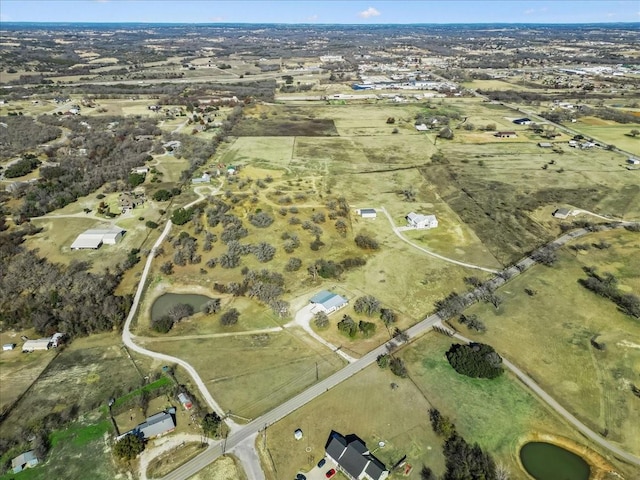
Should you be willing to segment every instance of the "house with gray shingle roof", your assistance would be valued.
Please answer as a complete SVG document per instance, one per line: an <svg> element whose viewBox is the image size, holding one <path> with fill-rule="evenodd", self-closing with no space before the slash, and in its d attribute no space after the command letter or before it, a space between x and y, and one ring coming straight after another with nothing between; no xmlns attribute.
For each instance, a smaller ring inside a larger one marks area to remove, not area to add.
<svg viewBox="0 0 640 480"><path fill-rule="evenodd" d="M389 473L384 464L374 456L370 452L366 445L360 438L355 435L349 435L345 437L333 430L325 449L328 457L336 464L336 468L342 472L351 480L383 480L387 478Z"/></svg>

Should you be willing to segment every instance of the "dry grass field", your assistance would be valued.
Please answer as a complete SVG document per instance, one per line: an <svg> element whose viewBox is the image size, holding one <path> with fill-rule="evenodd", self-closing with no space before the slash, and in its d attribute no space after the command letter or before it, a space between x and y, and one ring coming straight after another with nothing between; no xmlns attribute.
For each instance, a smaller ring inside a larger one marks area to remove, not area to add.
<svg viewBox="0 0 640 480"><path fill-rule="evenodd" d="M212 394L224 409L242 418L254 418L276 406L321 379L333 373L343 366L343 361L339 357L300 332L287 331L281 332L218 338L204 338L178 341L147 341L144 346L155 351L177 356L191 363L198 372Z"/></svg>
<svg viewBox="0 0 640 480"><path fill-rule="evenodd" d="M558 264L551 268L538 266L512 281L498 293L505 300L498 310L486 304L480 304L471 308L468 313L475 314L486 324L488 331L482 335L473 335L461 326L465 335L491 344L498 351L528 373L546 390L571 412L596 431L605 432L608 439L636 454L640 453L640 432L637 422L627 421L640 415L639 407L630 387L640 377L640 327L637 320L620 312L612 302L596 295L578 284L576 280L587 277L581 268L594 265L600 273L609 272L619 278L619 287L623 292L640 292L640 264L637 253L640 248L640 236L636 233L621 231L592 234L577 243L589 245L604 240L613 246L601 251L593 247L579 254L566 250L561 252ZM593 339L606 345L605 351L598 351L589 343ZM536 296L529 296L524 291L525 287L534 290Z"/></svg>
<svg viewBox="0 0 640 480"><path fill-rule="evenodd" d="M219 458L214 462L190 478L190 480L248 480L237 458L231 455L226 455Z"/></svg>

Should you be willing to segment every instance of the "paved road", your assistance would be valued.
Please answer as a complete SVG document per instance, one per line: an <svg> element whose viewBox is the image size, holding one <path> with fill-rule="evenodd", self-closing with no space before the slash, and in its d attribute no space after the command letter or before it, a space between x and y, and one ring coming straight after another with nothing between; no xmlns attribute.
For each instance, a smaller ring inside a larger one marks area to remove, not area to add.
<svg viewBox="0 0 640 480"><path fill-rule="evenodd" d="M225 453L261 430L276 422L374 363L378 356L387 352L391 348L398 348L403 345L399 340L393 339L378 347L336 373L312 386L303 392L256 419L232 432L225 441L212 444L205 452L166 476L162 480L183 480L190 477ZM595 442L621 458L640 466L640 459L610 443L584 425L559 404L531 379L509 362L504 363L529 387L556 411L579 429ZM405 331L410 342L431 329L436 325L442 325L441 318L435 313ZM530 257L526 257L504 271L511 277L518 275L537 263ZM547 245L557 247L591 232L585 229L579 229L563 235ZM505 278L497 275L492 281L495 286L500 286L506 282ZM628 225L632 222L619 222L618 226Z"/></svg>

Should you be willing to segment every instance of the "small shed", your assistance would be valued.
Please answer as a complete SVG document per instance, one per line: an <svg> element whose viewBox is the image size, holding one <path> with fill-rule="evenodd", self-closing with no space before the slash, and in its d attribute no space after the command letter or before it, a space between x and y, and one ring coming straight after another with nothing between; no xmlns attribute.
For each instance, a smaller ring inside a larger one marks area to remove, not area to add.
<svg viewBox="0 0 640 480"><path fill-rule="evenodd" d="M303 437L303 433L301 429L296 429L294 433L294 438L297 440L301 440Z"/></svg>
<svg viewBox="0 0 640 480"><path fill-rule="evenodd" d="M494 136L500 138L516 138L517 136L516 132L512 131L499 131L495 133Z"/></svg>
<svg viewBox="0 0 640 480"><path fill-rule="evenodd" d="M565 219L569 216L571 212L569 209L565 208L561 208L557 209L552 213L553 217L560 219Z"/></svg>
<svg viewBox="0 0 640 480"><path fill-rule="evenodd" d="M635 158L630 157L629 159L628 157L627 163L631 165L640 165L640 160Z"/></svg>
<svg viewBox="0 0 640 480"><path fill-rule="evenodd" d="M553 145L551 143L547 142L539 142L538 145L539 147L544 148L551 148Z"/></svg>
<svg viewBox="0 0 640 480"><path fill-rule="evenodd" d="M13 350L16 346L16 344L12 343L6 343L8 344L4 344L2 348L3 351L9 351Z"/></svg>
<svg viewBox="0 0 640 480"><path fill-rule="evenodd" d="M422 123L423 124L417 124L415 125L415 129L418 131L428 131L428 128L426 124Z"/></svg>
<svg viewBox="0 0 640 480"><path fill-rule="evenodd" d="M377 216L376 210L372 208L363 208L365 209L360 209L359 213L362 218L376 218Z"/></svg>
<svg viewBox="0 0 640 480"><path fill-rule="evenodd" d="M48 350L51 346L51 337L47 338L29 340L26 340L22 348L22 352L32 352L38 350Z"/></svg>
<svg viewBox="0 0 640 480"><path fill-rule="evenodd" d="M33 450L22 453L21 455L20 455L12 459L11 464L13 473L18 473L27 468L33 467L37 465L39 461Z"/></svg>
<svg viewBox="0 0 640 480"><path fill-rule="evenodd" d="M193 406L193 405L189 397L184 393L179 393L178 398L181 403L186 410L190 410Z"/></svg>

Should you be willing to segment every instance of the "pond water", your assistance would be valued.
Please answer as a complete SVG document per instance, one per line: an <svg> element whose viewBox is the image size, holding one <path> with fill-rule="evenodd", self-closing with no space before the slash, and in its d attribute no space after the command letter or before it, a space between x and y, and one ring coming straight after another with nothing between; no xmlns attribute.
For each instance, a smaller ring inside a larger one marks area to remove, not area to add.
<svg viewBox="0 0 640 480"><path fill-rule="evenodd" d="M520 457L525 470L534 478L538 480L588 480L590 475L590 467L582 457L551 443L541 442L531 442L524 445L520 451Z"/></svg>
<svg viewBox="0 0 640 480"><path fill-rule="evenodd" d="M151 308L151 319L155 320L167 314L172 307L178 304L186 304L190 305L194 308L194 312L199 312L204 304L213 298L204 295L194 294L187 294L165 293L155 300Z"/></svg>

